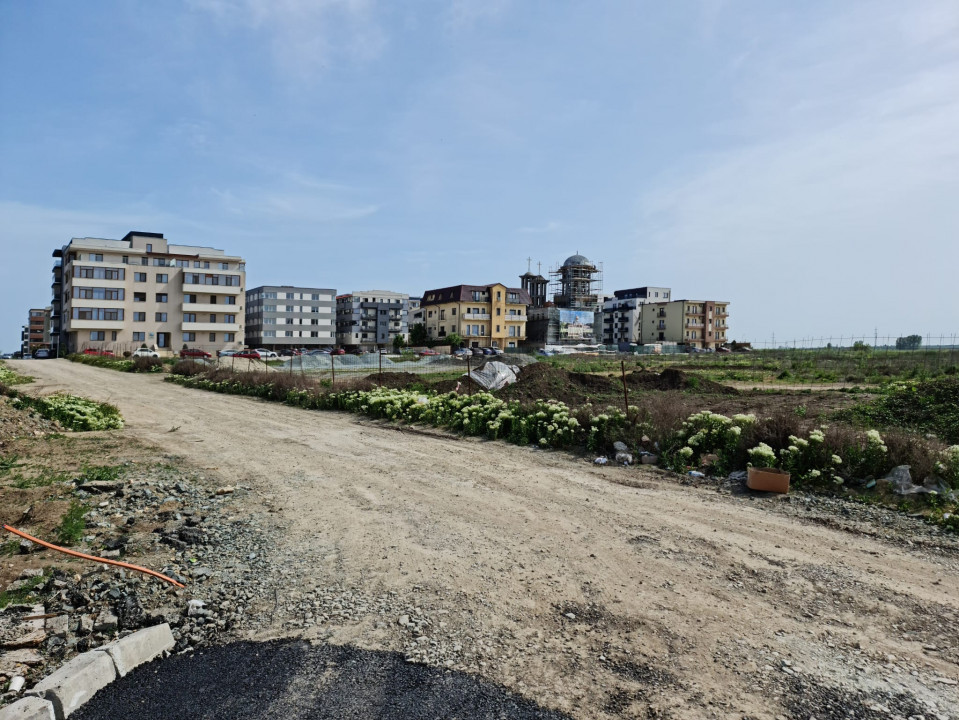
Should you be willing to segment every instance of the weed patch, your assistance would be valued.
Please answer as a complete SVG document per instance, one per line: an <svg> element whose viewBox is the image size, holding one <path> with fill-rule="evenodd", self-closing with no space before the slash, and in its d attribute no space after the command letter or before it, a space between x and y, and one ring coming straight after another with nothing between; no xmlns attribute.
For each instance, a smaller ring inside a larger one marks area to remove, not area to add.
<svg viewBox="0 0 959 720"><path fill-rule="evenodd" d="M86 431L116 429L123 427L123 421L118 409L112 405L62 393L39 397L34 397L22 394L8 388L6 394L11 396L14 407L31 408L47 419L56 420L66 427L76 431Z"/></svg>
<svg viewBox="0 0 959 720"><path fill-rule="evenodd" d="M60 525L56 528L56 534L59 544L68 546L76 544L81 538L86 527L84 516L88 509L83 505L74 501L61 519Z"/></svg>
<svg viewBox="0 0 959 720"><path fill-rule="evenodd" d="M0 592L0 610L12 604L28 603L36 599L34 591L45 582L45 576L40 576L28 579L19 589Z"/></svg>

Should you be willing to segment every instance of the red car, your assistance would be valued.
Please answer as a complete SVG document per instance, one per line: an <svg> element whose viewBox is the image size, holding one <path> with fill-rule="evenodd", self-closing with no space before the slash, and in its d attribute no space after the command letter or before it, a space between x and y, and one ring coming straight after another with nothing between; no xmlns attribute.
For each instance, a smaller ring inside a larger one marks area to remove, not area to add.
<svg viewBox="0 0 959 720"><path fill-rule="evenodd" d="M341 348L337 348L339 349L332 350L331 353L333 355L345 355L346 351Z"/></svg>
<svg viewBox="0 0 959 720"><path fill-rule="evenodd" d="M438 355L440 354L436 351L431 349L425 349L418 354L421 356L433 356Z"/></svg>
<svg viewBox="0 0 959 720"><path fill-rule="evenodd" d="M261 354L256 350L245 349L235 353L233 357L237 358L256 359L261 359Z"/></svg>
<svg viewBox="0 0 959 720"><path fill-rule="evenodd" d="M181 358L189 357L200 358L210 358L212 357L211 353L204 351L200 349L191 349L188 348L181 350L180 355Z"/></svg>
<svg viewBox="0 0 959 720"><path fill-rule="evenodd" d="M114 357L114 353L109 350L100 350L93 348L88 348L83 351L83 354L97 356Z"/></svg>

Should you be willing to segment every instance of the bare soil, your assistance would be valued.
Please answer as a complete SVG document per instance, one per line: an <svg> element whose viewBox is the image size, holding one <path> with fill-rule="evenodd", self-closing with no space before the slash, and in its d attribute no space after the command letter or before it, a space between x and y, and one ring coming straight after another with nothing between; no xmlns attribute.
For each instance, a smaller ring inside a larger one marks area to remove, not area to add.
<svg viewBox="0 0 959 720"><path fill-rule="evenodd" d="M118 435L155 447L229 483L252 486L246 510L273 529L273 560L294 591L298 583L341 584L368 593L415 597L437 622L414 640L400 618L367 616L302 624L297 636L376 650L400 650L455 641L463 650L452 666L504 685L539 704L580 718L665 717L956 717L959 697L959 547L954 537L876 509L875 520L845 521L843 505L832 515L796 511L803 499L719 493L715 487L682 485L676 476L656 469L599 467L575 456L366 421L351 415L311 412L246 398L183 389L154 376L125 374L56 360L29 363L33 393L65 390L118 405L127 423ZM286 633L268 625L252 636L265 639Z"/></svg>

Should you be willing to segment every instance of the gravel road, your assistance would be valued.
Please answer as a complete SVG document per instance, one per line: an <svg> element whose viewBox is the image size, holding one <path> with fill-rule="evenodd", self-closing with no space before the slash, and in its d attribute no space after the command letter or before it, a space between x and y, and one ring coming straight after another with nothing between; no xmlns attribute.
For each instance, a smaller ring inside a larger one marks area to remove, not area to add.
<svg viewBox="0 0 959 720"><path fill-rule="evenodd" d="M256 400L189 390L163 382L160 376L129 375L58 360L9 364L38 378L27 392L65 390L119 405L127 424L124 432L229 483L250 486L244 510L272 532L269 551L279 595L261 598L280 618L248 633L248 640L289 637L401 654L409 661L476 675L545 707L579 718L648 717L957 717L959 668L959 556L955 540L915 526L916 542L903 535L900 519L882 513L866 533L853 524L789 510L803 498L759 498L682 485L669 474L644 468L599 467L573 455L456 437L429 429L397 428L344 414L311 412ZM331 586L341 589L322 616L310 610Z"/></svg>

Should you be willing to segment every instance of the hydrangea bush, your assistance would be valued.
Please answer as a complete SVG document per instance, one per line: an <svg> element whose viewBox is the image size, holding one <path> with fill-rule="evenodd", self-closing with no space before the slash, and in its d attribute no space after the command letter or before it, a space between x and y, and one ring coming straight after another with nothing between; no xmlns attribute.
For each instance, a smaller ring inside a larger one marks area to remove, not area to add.
<svg viewBox="0 0 959 720"><path fill-rule="evenodd" d="M119 429L124 425L119 411L115 406L67 394L58 393L49 396L33 397L19 394L14 396L12 402L15 407L29 407L48 419L56 420L65 427L77 431L89 431Z"/></svg>
<svg viewBox="0 0 959 720"><path fill-rule="evenodd" d="M676 433L671 448L666 454L667 466L680 472L693 467L699 467L706 455L715 455L716 459L711 466L718 472L725 472L732 468L743 439L743 431L756 424L756 416L749 414L738 414L731 417L705 410L690 416Z"/></svg>

